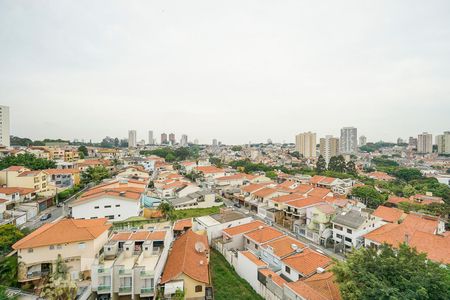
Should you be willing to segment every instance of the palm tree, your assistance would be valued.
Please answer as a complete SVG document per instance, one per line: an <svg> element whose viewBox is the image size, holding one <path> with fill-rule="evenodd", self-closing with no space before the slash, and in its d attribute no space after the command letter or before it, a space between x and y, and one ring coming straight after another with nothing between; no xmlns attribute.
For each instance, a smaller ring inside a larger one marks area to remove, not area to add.
<svg viewBox="0 0 450 300"><path fill-rule="evenodd" d="M166 201L163 201L159 204L158 208L168 219L173 220L174 216L175 218L174 212L174 208L172 204Z"/></svg>
<svg viewBox="0 0 450 300"><path fill-rule="evenodd" d="M54 270L50 277L49 281L43 288L41 295L41 297L51 300L75 300L77 293L77 285L70 279L69 272L69 267L65 263L59 254L54 268L54 269Z"/></svg>

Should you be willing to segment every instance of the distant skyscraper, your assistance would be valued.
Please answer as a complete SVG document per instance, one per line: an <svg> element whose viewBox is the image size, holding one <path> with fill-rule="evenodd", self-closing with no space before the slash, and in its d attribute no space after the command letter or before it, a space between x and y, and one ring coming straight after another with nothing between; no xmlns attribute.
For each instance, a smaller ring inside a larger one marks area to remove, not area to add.
<svg viewBox="0 0 450 300"><path fill-rule="evenodd" d="M361 146L365 146L367 143L367 138L363 135L359 137L359 144L360 148Z"/></svg>
<svg viewBox="0 0 450 300"><path fill-rule="evenodd" d="M218 143L217 139L213 139L212 144L213 147L217 147Z"/></svg>
<svg viewBox="0 0 450 300"><path fill-rule="evenodd" d="M400 136L397 140L397 145L405 144L404 143L404 141Z"/></svg>
<svg viewBox="0 0 450 300"><path fill-rule="evenodd" d="M194 144L197 145L199 144L199 140L198 139L194 139Z"/></svg>
<svg viewBox="0 0 450 300"><path fill-rule="evenodd" d="M412 148L417 148L417 138L411 137L409 137L408 146Z"/></svg>
<svg viewBox="0 0 450 300"><path fill-rule="evenodd" d="M340 148L340 153L345 154L349 154L356 153L357 151L358 144L357 143L357 128L353 127L345 127L341 129L341 133L339 142Z"/></svg>
<svg viewBox="0 0 450 300"><path fill-rule="evenodd" d="M272 144L272 140L270 138L268 139L267 140L267 144Z"/></svg>
<svg viewBox="0 0 450 300"><path fill-rule="evenodd" d="M173 146L176 142L175 135L174 133L170 133L169 136L169 141Z"/></svg>
<svg viewBox="0 0 450 300"><path fill-rule="evenodd" d="M166 133L162 133L161 136L161 144L168 144L168 138Z"/></svg>
<svg viewBox="0 0 450 300"><path fill-rule="evenodd" d="M3 146L10 147L10 124L9 111L9 107L7 106L0 106L0 145Z"/></svg>
<svg viewBox="0 0 450 300"><path fill-rule="evenodd" d="M303 157L307 158L311 158L316 157L316 133L308 132L304 132L306 133L301 133L296 136L296 149Z"/></svg>
<svg viewBox="0 0 450 300"><path fill-rule="evenodd" d="M135 148L137 145L137 137L136 130L129 130L128 133L128 147L133 148Z"/></svg>
<svg viewBox="0 0 450 300"><path fill-rule="evenodd" d="M188 136L185 134L183 134L180 141L180 145L183 147L186 147L188 144Z"/></svg>
<svg viewBox="0 0 450 300"><path fill-rule="evenodd" d="M339 154L339 139L331 136L332 135L328 135L324 138L320 138L320 155L322 155L327 163L328 164L330 160L331 157L336 156Z"/></svg>
<svg viewBox="0 0 450 300"><path fill-rule="evenodd" d="M450 154L450 131L445 131L444 134L436 136L436 142L439 154Z"/></svg>
<svg viewBox="0 0 450 300"><path fill-rule="evenodd" d="M155 144L154 139L153 132L154 131L150 130L148 132L148 143L151 145Z"/></svg>
<svg viewBox="0 0 450 300"><path fill-rule="evenodd" d="M426 132L423 133L418 135L417 144L417 152L420 153L432 153L432 134L430 134Z"/></svg>

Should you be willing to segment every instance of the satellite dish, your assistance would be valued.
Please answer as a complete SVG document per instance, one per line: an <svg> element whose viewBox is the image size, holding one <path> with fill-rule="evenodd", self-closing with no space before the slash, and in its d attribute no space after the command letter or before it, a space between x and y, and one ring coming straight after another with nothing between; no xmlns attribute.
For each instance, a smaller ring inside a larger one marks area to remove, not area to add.
<svg viewBox="0 0 450 300"><path fill-rule="evenodd" d="M206 249L205 245L201 242L199 241L195 243L195 250L199 253L203 253Z"/></svg>

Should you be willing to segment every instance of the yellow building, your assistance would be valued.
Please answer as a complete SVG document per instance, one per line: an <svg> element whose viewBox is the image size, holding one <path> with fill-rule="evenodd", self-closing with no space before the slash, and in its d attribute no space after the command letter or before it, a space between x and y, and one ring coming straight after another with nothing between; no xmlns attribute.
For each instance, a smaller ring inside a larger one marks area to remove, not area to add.
<svg viewBox="0 0 450 300"><path fill-rule="evenodd" d="M198 234L189 229L188 231L180 236L174 243L166 264L160 284L164 287L164 296L174 295L179 290L184 291L184 299L196 300L197 299L207 299L209 295L212 295L209 271L209 248L206 234Z"/></svg>
<svg viewBox="0 0 450 300"><path fill-rule="evenodd" d="M33 189L38 193L41 193L49 191L48 182L48 174L44 171L40 170L32 171L26 167L20 166L12 166L8 168L0 171L0 185L6 185L6 187L17 187Z"/></svg>
<svg viewBox="0 0 450 300"><path fill-rule="evenodd" d="M14 244L13 249L17 250L19 267L18 274L18 282L25 282L38 280L42 277L50 273L59 256L63 259L69 268L69 272L72 279L79 279L81 274L84 277L90 276L91 266L95 263L96 258L106 242L108 238L108 230L111 226L106 219L86 220L63 219L54 223L45 224L38 229Z"/></svg>

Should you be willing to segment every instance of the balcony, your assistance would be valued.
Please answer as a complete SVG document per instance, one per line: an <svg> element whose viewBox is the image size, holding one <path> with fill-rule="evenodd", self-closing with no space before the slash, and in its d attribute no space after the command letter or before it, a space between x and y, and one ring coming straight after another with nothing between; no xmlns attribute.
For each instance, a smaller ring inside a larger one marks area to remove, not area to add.
<svg viewBox="0 0 450 300"><path fill-rule="evenodd" d="M154 275L154 271L148 271L142 270L140 273L140 277L142 278L153 277Z"/></svg>
<svg viewBox="0 0 450 300"><path fill-rule="evenodd" d="M120 269L119 271L119 275L124 276L131 276L132 274L132 270Z"/></svg>
<svg viewBox="0 0 450 300"><path fill-rule="evenodd" d="M26 275L26 279L31 279L40 278L45 276L49 274L50 273L49 269L48 271L42 271L28 272Z"/></svg>
<svg viewBox="0 0 450 300"><path fill-rule="evenodd" d="M131 293L132 287L130 286L125 286L123 287L119 287L119 294L126 294Z"/></svg>
<svg viewBox="0 0 450 300"><path fill-rule="evenodd" d="M143 287L145 288L141 288L140 293L141 295L146 294L150 294L154 292L154 289L150 287Z"/></svg>
<svg viewBox="0 0 450 300"><path fill-rule="evenodd" d="M97 289L97 292L100 293L110 293L111 291L111 286L109 285L99 285Z"/></svg>

